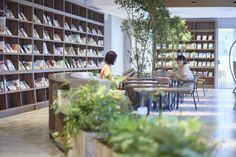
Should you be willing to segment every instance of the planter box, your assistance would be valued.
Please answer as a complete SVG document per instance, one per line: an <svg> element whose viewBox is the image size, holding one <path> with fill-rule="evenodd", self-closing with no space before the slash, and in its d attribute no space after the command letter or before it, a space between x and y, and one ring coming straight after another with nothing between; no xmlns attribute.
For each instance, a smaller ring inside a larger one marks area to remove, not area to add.
<svg viewBox="0 0 236 157"><path fill-rule="evenodd" d="M98 156L93 154L93 152L94 146L93 141L95 134L95 133L86 132L82 131L80 131L80 133L74 138L69 140L69 143L72 147L68 154L68 157L98 157Z"/></svg>
<svg viewBox="0 0 236 157"><path fill-rule="evenodd" d="M115 157L118 155L114 152L113 152L111 148L110 148L106 145L96 140L94 140L93 154L96 154L96 157Z"/></svg>

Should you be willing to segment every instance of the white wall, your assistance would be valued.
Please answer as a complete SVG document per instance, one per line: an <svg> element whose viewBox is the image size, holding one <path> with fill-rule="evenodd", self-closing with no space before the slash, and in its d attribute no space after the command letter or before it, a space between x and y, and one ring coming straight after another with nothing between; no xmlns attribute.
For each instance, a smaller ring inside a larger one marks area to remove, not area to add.
<svg viewBox="0 0 236 157"><path fill-rule="evenodd" d="M124 57L125 59L124 50L124 34L121 29L122 19L119 18L115 16L109 15L105 15L105 19L104 34L104 51L106 52L111 50L116 52L118 56L116 62L114 66L112 66L112 71L114 75L121 75L124 71Z"/></svg>

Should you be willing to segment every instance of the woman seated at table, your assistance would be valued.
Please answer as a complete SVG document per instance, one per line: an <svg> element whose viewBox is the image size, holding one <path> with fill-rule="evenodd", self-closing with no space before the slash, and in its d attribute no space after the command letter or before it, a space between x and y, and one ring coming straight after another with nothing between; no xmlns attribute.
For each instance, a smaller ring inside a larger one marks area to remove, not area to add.
<svg viewBox="0 0 236 157"><path fill-rule="evenodd" d="M114 65L117 57L117 54L113 51L108 51L105 56L105 63L102 68L100 74L100 78L102 79L106 79L113 80L111 68L111 65Z"/></svg>
<svg viewBox="0 0 236 157"><path fill-rule="evenodd" d="M185 57L186 56L180 55L177 58L178 70L174 72L171 73L171 77L175 79L180 82L181 82L180 86L183 88L186 88L192 90L193 88L194 83L193 80L194 82L194 77L192 73L187 65L187 61Z"/></svg>

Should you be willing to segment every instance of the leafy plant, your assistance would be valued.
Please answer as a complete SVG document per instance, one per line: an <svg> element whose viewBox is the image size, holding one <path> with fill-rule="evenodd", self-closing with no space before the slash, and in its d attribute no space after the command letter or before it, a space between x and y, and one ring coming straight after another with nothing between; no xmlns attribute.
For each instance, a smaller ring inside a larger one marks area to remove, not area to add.
<svg viewBox="0 0 236 157"><path fill-rule="evenodd" d="M117 153L119 157L144 157L142 156L151 157L208 157L212 152L215 146L201 128L202 128L202 124L196 119L180 120L176 118L172 117L164 117L160 119L152 118L146 118L126 117L121 117L115 121L110 121L107 128L109 128L108 132L109 136L107 136L106 140L108 144L112 145L113 150Z"/></svg>

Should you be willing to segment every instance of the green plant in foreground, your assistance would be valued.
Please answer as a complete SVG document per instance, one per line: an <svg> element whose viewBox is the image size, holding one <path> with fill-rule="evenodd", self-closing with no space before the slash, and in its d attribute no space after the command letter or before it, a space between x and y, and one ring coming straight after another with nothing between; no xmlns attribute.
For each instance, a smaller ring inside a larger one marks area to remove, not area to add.
<svg viewBox="0 0 236 157"><path fill-rule="evenodd" d="M131 117L122 117L117 120L109 123L107 127L109 136L107 136L106 141L108 144L112 145L113 150L118 153L119 157L171 157L209 157L213 150L215 145L211 141L208 136L203 134L202 129L202 124L196 119L180 120L176 118L164 117L160 119L152 118L141 118L139 119Z"/></svg>
<svg viewBox="0 0 236 157"><path fill-rule="evenodd" d="M129 102L125 96L108 89L103 86L99 85L96 81L92 83L75 89L71 89L67 94L68 106L67 104L66 111L67 115L65 120L66 122L65 131L68 137L74 137L78 134L80 130L91 131L98 131L103 129L103 124L110 120L115 120L118 115L129 113Z"/></svg>

